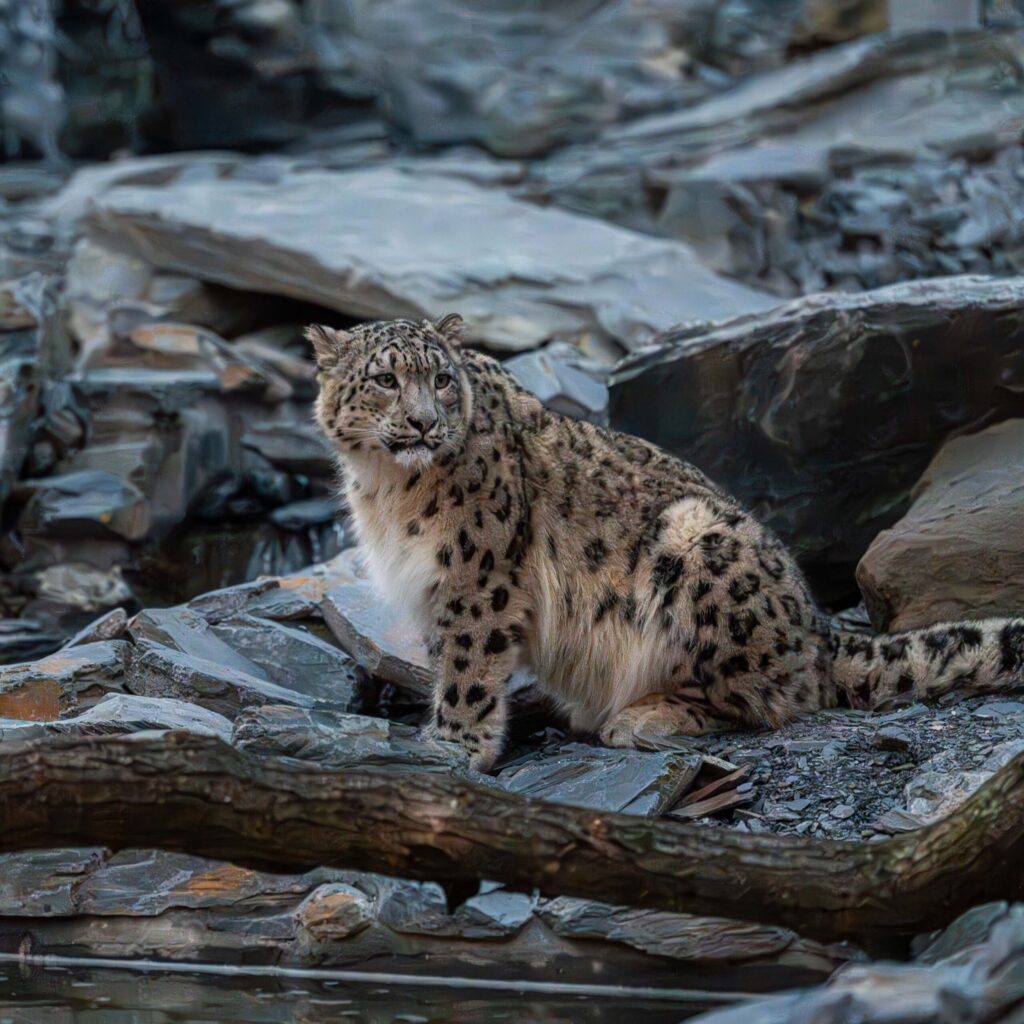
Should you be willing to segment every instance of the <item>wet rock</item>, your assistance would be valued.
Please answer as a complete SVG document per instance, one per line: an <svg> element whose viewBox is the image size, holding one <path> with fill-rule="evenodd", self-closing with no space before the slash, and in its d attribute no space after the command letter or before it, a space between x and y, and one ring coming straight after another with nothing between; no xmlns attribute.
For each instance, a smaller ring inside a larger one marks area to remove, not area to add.
<svg viewBox="0 0 1024 1024"><path fill-rule="evenodd" d="M941 448L911 492L911 507L901 520L874 540L858 566L857 579L877 627L896 631L948 621L1024 614L1024 538L1018 525L1024 521L1024 418L1005 421L976 434L954 438Z"/></svg>
<svg viewBox="0 0 1024 1024"><path fill-rule="evenodd" d="M561 357L547 350L520 355L506 361L503 366L515 376L522 386L534 394L549 408L556 412L575 418L603 422L607 416L608 394L607 387Z"/></svg>
<svg viewBox="0 0 1024 1024"><path fill-rule="evenodd" d="M545 340L594 332L632 348L673 323L714 318L768 307L768 298L720 279L703 268L685 245L652 239L571 214L535 207L465 181L381 168L338 174L311 172L286 177L272 186L243 181L123 188L104 194L90 216L91 231L98 237L113 240L158 267L182 271L236 287L301 297L357 317L433 316L457 309L466 317L470 339L501 350L530 348ZM452 225L458 225L458 244L453 244ZM287 257L277 250L286 237Z"/></svg>
<svg viewBox="0 0 1024 1024"><path fill-rule="evenodd" d="M319 497L290 503L274 510L270 517L277 525L292 531L303 531L312 526L317 526L334 521L338 515L338 500L333 497Z"/></svg>
<svg viewBox="0 0 1024 1024"><path fill-rule="evenodd" d="M333 942L348 938L368 927L374 921L374 906L365 894L355 887L344 883L328 883L315 889L295 910L295 918L300 928L316 943Z"/></svg>
<svg viewBox="0 0 1024 1024"><path fill-rule="evenodd" d="M44 324L50 312L46 281L41 274L33 273L13 281L0 282L0 511L4 505L29 453L32 440L32 422L38 411L42 369L50 368L51 357L46 350Z"/></svg>
<svg viewBox="0 0 1024 1024"><path fill-rule="evenodd" d="M851 965L835 975L824 987L753 1002L693 1018L701 1024L810 1024L814 1022L856 1020L865 1024L929 1024L947 1017L952 1006L960 1020L1011 1021L1024 992L1019 966L1024 953L1024 907L1016 904L980 915L976 909L963 916L975 918L968 925L962 918L949 927L954 934L946 948L937 945L920 963L903 964L883 962Z"/></svg>
<svg viewBox="0 0 1024 1024"><path fill-rule="evenodd" d="M908 751L912 745L912 738L909 731L896 725L887 725L877 729L872 738L872 743L877 749L885 751Z"/></svg>
<svg viewBox="0 0 1024 1024"><path fill-rule="evenodd" d="M681 960L698 959L707 963L744 961L752 970L760 966L767 972L785 967L807 971L808 975L829 973L833 966L857 956L856 951L844 946L829 947L805 940L786 929L720 919L629 908L568 897L561 897L542 903L540 916L558 936L581 939L602 939L625 944L649 954Z"/></svg>
<svg viewBox="0 0 1024 1024"><path fill-rule="evenodd" d="M531 756L522 763L507 767L498 774L498 782L509 791L537 799L601 810L658 817L669 809L693 783L702 765L702 758L698 755L656 753L585 746L581 744L567 744L547 754Z"/></svg>
<svg viewBox="0 0 1024 1024"><path fill-rule="evenodd" d="M107 693L123 691L125 687L125 662L128 646L124 641L114 640L86 644L62 651L34 662L0 666L0 717L36 721L53 720L95 704Z"/></svg>
<svg viewBox="0 0 1024 1024"><path fill-rule="evenodd" d="M33 575L35 593L38 600L35 607L48 602L56 608L64 606L92 614L119 604L131 604L134 600L132 591L122 576L118 567L105 571L78 562L66 562L45 568ZM96 635L93 639L113 639L113 636Z"/></svg>
<svg viewBox="0 0 1024 1024"><path fill-rule="evenodd" d="M198 612L212 624L245 611L274 621L284 621L322 618L320 606L326 593L334 586L352 581L351 552L344 552L327 561L311 565L296 573L275 578L262 577L252 582L222 589L193 599L188 606Z"/></svg>
<svg viewBox="0 0 1024 1024"><path fill-rule="evenodd" d="M0 854L0 916L63 916L76 913L76 889L83 879L101 863L105 852L98 848L62 849L13 854Z"/></svg>
<svg viewBox="0 0 1024 1024"><path fill-rule="evenodd" d="M312 710L287 706L267 706L245 709L236 719L232 741L238 747L262 753L295 757L337 767L356 764L413 766L423 770L461 771L465 769L465 758L457 745L422 739L417 728L379 718L320 709Z"/></svg>
<svg viewBox="0 0 1024 1024"><path fill-rule="evenodd" d="M280 703L311 707L317 703L317 693L328 694L341 704L351 699L360 679L351 662L342 654L314 637L267 621L266 635L259 637L260 625L257 620L235 620L236 626L226 631L255 656L251 659L220 637L202 616L187 608L151 609L135 617L129 631L135 643L128 668L127 689L133 693L158 697L166 696L189 700L233 719L242 708L253 704ZM316 674L281 664L282 652L290 650L302 660L319 666ZM320 678L320 672L327 672L327 679Z"/></svg>
<svg viewBox="0 0 1024 1024"><path fill-rule="evenodd" d="M354 549L335 561L336 572L345 574L345 581L337 583L324 596L320 606L325 622L342 647L368 672L374 676L408 690L418 697L428 697L432 691L432 679L425 643L414 627L379 598L359 568L359 552Z"/></svg>
<svg viewBox="0 0 1024 1024"><path fill-rule="evenodd" d="M275 897L303 894L310 886L302 876L268 875L231 865L189 856L158 851L124 851L110 857L79 886L76 902L78 913L108 916L155 916L174 908L199 909L220 906L227 900L247 906L250 913L262 905L273 904Z"/></svg>
<svg viewBox="0 0 1024 1024"><path fill-rule="evenodd" d="M319 429L313 423L297 423L257 426L245 433L240 442L243 446L257 452L270 463L290 473L300 473L329 478L334 470L334 454Z"/></svg>
<svg viewBox="0 0 1024 1024"><path fill-rule="evenodd" d="M1024 285L1019 281L963 277L895 286L855 296L813 295L773 311L710 329L668 332L656 348L625 360L611 382L611 426L648 438L695 464L732 493L791 544L821 594L848 594L850 572L876 534L899 516L929 459L950 434L984 417L999 418L1021 414L1024 383ZM971 365L973 386L965 392L960 381L963 366ZM687 415L665 415L666 394Z"/></svg>

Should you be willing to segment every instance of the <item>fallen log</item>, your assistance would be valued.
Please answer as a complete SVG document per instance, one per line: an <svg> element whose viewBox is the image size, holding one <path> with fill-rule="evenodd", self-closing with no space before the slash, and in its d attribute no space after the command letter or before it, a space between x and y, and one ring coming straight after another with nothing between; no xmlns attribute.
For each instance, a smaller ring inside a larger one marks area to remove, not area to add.
<svg viewBox="0 0 1024 1024"><path fill-rule="evenodd" d="M263 757L235 749L215 738L179 732L5 743L0 749L0 852L73 845L166 849L226 860L265 871L298 872L322 865L367 870L395 876L452 883L484 878L549 895L565 894L623 904L785 925L813 938L850 938L876 951L901 949L909 936L946 925L962 911L983 900L1018 898L1024 887L1024 754L1003 768L951 816L923 830L875 843L838 842L737 832L567 807L519 797L445 774L375 767L332 770L288 758Z"/></svg>

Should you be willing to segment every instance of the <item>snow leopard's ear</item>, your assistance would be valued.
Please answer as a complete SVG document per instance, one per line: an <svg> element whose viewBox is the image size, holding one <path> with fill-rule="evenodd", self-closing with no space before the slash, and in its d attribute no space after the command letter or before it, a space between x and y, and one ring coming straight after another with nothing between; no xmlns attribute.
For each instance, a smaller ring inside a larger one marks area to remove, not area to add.
<svg viewBox="0 0 1024 1024"><path fill-rule="evenodd" d="M451 312L434 321L433 325L435 329L448 343L454 347L461 345L464 339L464 331L465 325L461 316Z"/></svg>
<svg viewBox="0 0 1024 1024"><path fill-rule="evenodd" d="M345 331L339 331L323 325L309 325L304 331L305 338L312 344L318 365L321 370L329 370L334 368L339 364L343 348L351 338Z"/></svg>

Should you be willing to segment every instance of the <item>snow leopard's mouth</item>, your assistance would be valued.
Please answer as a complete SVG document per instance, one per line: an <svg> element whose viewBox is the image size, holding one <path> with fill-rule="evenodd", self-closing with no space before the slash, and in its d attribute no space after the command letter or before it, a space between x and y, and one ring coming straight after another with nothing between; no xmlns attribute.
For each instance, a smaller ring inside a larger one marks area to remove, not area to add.
<svg viewBox="0 0 1024 1024"><path fill-rule="evenodd" d="M411 454L431 454L437 450L442 442L428 441L424 439L412 440L402 440L387 442L387 449L394 454L406 453Z"/></svg>

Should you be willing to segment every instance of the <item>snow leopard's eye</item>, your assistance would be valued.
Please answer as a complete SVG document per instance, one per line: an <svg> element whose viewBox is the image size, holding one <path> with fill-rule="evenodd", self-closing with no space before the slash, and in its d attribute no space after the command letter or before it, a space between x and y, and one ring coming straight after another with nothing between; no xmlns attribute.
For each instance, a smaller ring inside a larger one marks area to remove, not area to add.
<svg viewBox="0 0 1024 1024"><path fill-rule="evenodd" d="M446 372L441 372L436 375L434 383L436 388L439 390L443 390L451 384L453 380L452 375Z"/></svg>
<svg viewBox="0 0 1024 1024"><path fill-rule="evenodd" d="M381 373L373 376L372 380L381 387L387 389L393 389L397 387L398 383L396 376L392 373Z"/></svg>

